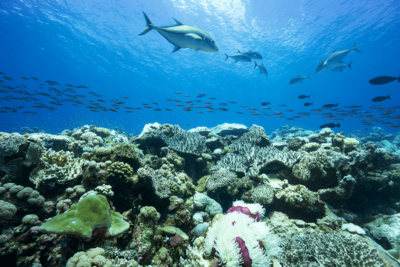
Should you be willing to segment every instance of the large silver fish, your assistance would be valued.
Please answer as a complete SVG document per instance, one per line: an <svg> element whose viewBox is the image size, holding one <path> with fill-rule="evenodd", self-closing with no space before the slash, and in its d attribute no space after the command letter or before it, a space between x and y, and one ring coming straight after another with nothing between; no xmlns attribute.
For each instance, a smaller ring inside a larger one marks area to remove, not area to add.
<svg viewBox="0 0 400 267"><path fill-rule="evenodd" d="M264 67L263 63L260 65L258 65L254 60L255 64L255 65L253 69L257 67L259 68L261 74L262 74L266 77L268 77L268 73L266 68Z"/></svg>
<svg viewBox="0 0 400 267"><path fill-rule="evenodd" d="M351 66L352 62L351 61L348 65L346 64L338 64L333 67L332 67L331 71L334 72L338 72L338 71L342 72L342 70L348 66L351 70Z"/></svg>
<svg viewBox="0 0 400 267"><path fill-rule="evenodd" d="M146 26L142 32L138 35L143 35L147 33L153 29L159 33L169 42L174 45L173 53L183 48L187 48L192 49L196 52L201 50L207 52L218 52L218 48L210 35L204 31L195 27L183 24L174 18L176 25L164 27L158 27L152 24L152 23L146 14L143 12L146 22Z"/></svg>
<svg viewBox="0 0 400 267"><path fill-rule="evenodd" d="M307 78L310 79L309 75L307 76L301 76L299 75L291 79L289 84L293 84L302 83L303 80Z"/></svg>
<svg viewBox="0 0 400 267"><path fill-rule="evenodd" d="M227 56L229 55L225 54L226 56L225 62L228 58L231 58L236 61L235 62L236 64L238 61L243 62L252 62L251 58L244 54L240 53L237 53L231 56Z"/></svg>
<svg viewBox="0 0 400 267"><path fill-rule="evenodd" d="M256 59L260 60L263 59L261 55L257 52L249 50L250 51L244 52L240 52L240 50L238 50L238 52L247 56L252 59Z"/></svg>
<svg viewBox="0 0 400 267"><path fill-rule="evenodd" d="M357 42L352 49L339 51L336 52L336 51L333 52L329 55L324 58L318 65L316 71L317 74L323 72L323 71L328 69L332 66L336 64L341 62L344 58L345 57L353 50L360 52L362 52L357 47Z"/></svg>

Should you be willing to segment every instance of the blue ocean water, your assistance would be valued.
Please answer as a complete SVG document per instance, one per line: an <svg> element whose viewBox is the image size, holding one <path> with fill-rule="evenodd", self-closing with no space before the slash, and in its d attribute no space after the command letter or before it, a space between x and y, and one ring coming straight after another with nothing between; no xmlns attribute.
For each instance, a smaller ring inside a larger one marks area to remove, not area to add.
<svg viewBox="0 0 400 267"><path fill-rule="evenodd" d="M400 85L397 81L379 86L369 84L367 80L384 75L398 77L400 73L400 2L395 0L320 1L314 0L295 1L229 0L103 1L1 0L0 5L0 71L6 75L0 75L1 85L15 88L0 93L0 125L0 131L21 131L21 127L35 127L51 133L59 133L64 129L90 124L111 128L117 127L129 133L138 134L146 123L154 122L178 124L185 129L201 126L213 126L225 122L261 125L269 133L282 125L293 125L313 130L326 123L341 123L341 130L347 133L358 129L368 132L371 126L362 124L360 113L348 117L336 116L339 120L331 121L313 113L311 109L321 108L324 104L339 103L338 108L343 110L346 105L362 105L362 111L372 111L373 117L382 122L372 122L373 126L380 126L390 133L399 131L384 125L400 125L393 117L399 114ZM195 26L209 33L219 48L219 53L194 52L185 48L172 54L173 46L154 30L143 36L138 36L145 26L142 10L146 12L156 26L174 24L173 17L186 24ZM315 74L317 64L334 50L351 49L356 41L361 53L353 51L345 58L345 63L353 62L351 71L348 67L341 72L326 71ZM186 112L165 99L196 100L199 92L207 95L199 100L212 102L217 110L220 102L236 101L226 107L228 111L207 112L204 108ZM254 63L234 63L232 59L225 60L225 54L234 54L237 49L258 51L263 57L262 62L268 71L268 78L261 75L257 69L253 69ZM96 102L106 108L113 108L111 98L123 102L115 112L110 111L90 112L90 106ZM378 111L368 108L376 103L392 110L391 118L383 118ZM289 85L290 79L298 75L307 76L309 73L312 80L307 79L301 84ZM65 84L84 85L89 89L75 88L75 92L65 92ZM389 95L391 99L380 103L371 102L373 97ZM286 120L299 112L312 112L309 116ZM260 110L261 102L270 102L271 110ZM54 110L31 108L41 103ZM257 108L258 116L250 115L248 108ZM272 112L284 112L284 118L276 118ZM300 100L298 95L311 95L310 99ZM45 80L55 81L61 85L48 85ZM122 107L141 107L143 110L129 110ZM306 101L313 102L313 107L302 106ZM144 109L142 103L148 103L153 109ZM190 96L175 95L174 90ZM49 87L62 91L59 95ZM5 80L4 76L11 77L13 81ZM38 82L29 77L38 77ZM101 95L97 97L89 92ZM44 93L51 97L37 94Z"/></svg>

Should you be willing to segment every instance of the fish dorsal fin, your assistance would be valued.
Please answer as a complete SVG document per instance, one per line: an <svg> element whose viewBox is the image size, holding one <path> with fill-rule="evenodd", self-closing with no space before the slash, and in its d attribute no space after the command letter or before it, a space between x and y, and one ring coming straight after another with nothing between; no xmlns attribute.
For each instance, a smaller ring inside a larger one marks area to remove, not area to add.
<svg viewBox="0 0 400 267"><path fill-rule="evenodd" d="M176 19L174 18L173 18L176 23L176 26L183 25L185 25Z"/></svg>
<svg viewBox="0 0 400 267"><path fill-rule="evenodd" d="M333 50L331 54L337 51L335 50L337 49Z"/></svg>
<svg viewBox="0 0 400 267"><path fill-rule="evenodd" d="M199 41L203 41L203 40L199 35L192 33L188 33L186 34L185 35L185 36L190 37Z"/></svg>

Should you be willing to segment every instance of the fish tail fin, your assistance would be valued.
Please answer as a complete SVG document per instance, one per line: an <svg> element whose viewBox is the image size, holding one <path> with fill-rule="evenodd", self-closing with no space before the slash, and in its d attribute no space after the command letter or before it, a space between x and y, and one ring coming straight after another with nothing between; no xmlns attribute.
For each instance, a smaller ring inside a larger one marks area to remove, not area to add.
<svg viewBox="0 0 400 267"><path fill-rule="evenodd" d="M355 43L354 47L351 49L356 51L362 53L362 51L360 51L357 47L357 43Z"/></svg>
<svg viewBox="0 0 400 267"><path fill-rule="evenodd" d="M307 97L310 98L310 95Z"/></svg>
<svg viewBox="0 0 400 267"><path fill-rule="evenodd" d="M311 74L308 74L307 78L310 79L311 79L309 75Z"/></svg>
<svg viewBox="0 0 400 267"><path fill-rule="evenodd" d="M400 83L400 77L399 75L398 80Z"/></svg>
<svg viewBox="0 0 400 267"><path fill-rule="evenodd" d="M152 23L145 12L142 11L146 22L146 27L144 29L139 35L144 35L150 31L152 30L153 23L152 25Z"/></svg>
<svg viewBox="0 0 400 267"><path fill-rule="evenodd" d="M230 57L225 53L226 57L225 61Z"/></svg>
<svg viewBox="0 0 400 267"><path fill-rule="evenodd" d="M339 122L336 126L336 127L340 128L340 124Z"/></svg>
<svg viewBox="0 0 400 267"><path fill-rule="evenodd" d="M255 65L253 69L257 67L257 65L256 61L254 61Z"/></svg>
<svg viewBox="0 0 400 267"><path fill-rule="evenodd" d="M313 102L310 104L313 105Z"/></svg>
<svg viewBox="0 0 400 267"><path fill-rule="evenodd" d="M352 71L351 65L353 61L351 61L348 65L348 66Z"/></svg>
<svg viewBox="0 0 400 267"><path fill-rule="evenodd" d="M390 95L388 95L388 99L390 99Z"/></svg>

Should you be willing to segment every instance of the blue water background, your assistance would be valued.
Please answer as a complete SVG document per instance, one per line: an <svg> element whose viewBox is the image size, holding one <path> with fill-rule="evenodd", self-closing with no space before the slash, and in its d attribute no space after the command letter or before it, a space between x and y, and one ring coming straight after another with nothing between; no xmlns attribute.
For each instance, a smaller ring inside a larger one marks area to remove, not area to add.
<svg viewBox="0 0 400 267"><path fill-rule="evenodd" d="M0 70L15 81L2 83L11 86L25 84L30 92L36 91L38 82L20 80L22 76L39 78L41 83L49 79L61 84L86 85L90 89L76 89L77 93L87 95L87 99L99 99L88 95L89 91L102 95L104 100L115 99L126 102L123 106L139 107L143 103L158 102L161 108L171 108L174 112L147 110L137 111L127 114L122 107L118 113L108 112L93 113L84 107L75 107L70 103L65 103L54 111L30 109L34 102L10 101L1 100L0 106L14 107L20 105L26 106L17 113L0 113L0 131L19 131L22 126L35 127L53 133L59 133L64 129L90 124L122 129L129 133L137 134L147 122L179 124L186 129L198 126L213 126L225 122L262 125L268 133L283 125L294 125L315 131L322 124L330 122L317 115L290 121L273 117L251 115L238 105L260 108L260 102L271 102L272 110L261 110L260 114L270 114L274 111L295 110L290 116L331 103L339 103L339 108L348 105L362 105L364 109L374 104L371 99L377 96L390 94L392 99L381 103L387 107L400 105L400 83L396 82L381 86L369 85L368 80L376 76L387 75L396 77L400 76L400 2L395 0L365 0L343 1L313 0L298 1L288 0L273 1L257 0L248 1L228 0L105 1L95 0L90 1L2 0L0 4ZM145 26L142 10L146 12L155 25L170 25L174 23L172 16L185 24L195 26L208 32L214 39L219 48L219 53L194 52L186 49L172 54L173 46L154 30L143 36L138 36ZM179 90L195 99L199 92L218 99L213 101L218 109L219 102L236 101L237 105L228 105L229 112L221 112L198 114L196 109L190 112L184 112L164 99L188 99L172 93ZM341 73L328 70L316 76L315 72L318 62L335 49L342 50L352 48L355 42L363 53L352 51L345 59L346 64L353 60L353 71L347 68ZM262 61L269 73L268 77L262 76L252 63L235 63L230 59L224 61L225 53L232 55L237 49L258 51L264 56ZM341 123L344 132L367 128L360 124L361 119L344 119ZM302 84L288 85L293 76L310 74L312 80L305 80ZM314 102L314 107L303 107L304 100L296 98L301 94L311 95L310 102ZM40 112L36 115L26 115L21 112L30 110ZM52 100L42 96L35 96L46 104ZM235 111L243 111L246 115L237 115ZM278 108L276 104L284 104L288 107ZM120 96L127 96L131 100L124 100ZM384 129L396 133L398 129ZM110 101L104 106L112 107ZM65 86L54 86L62 90ZM18 97L23 95L7 94Z"/></svg>

